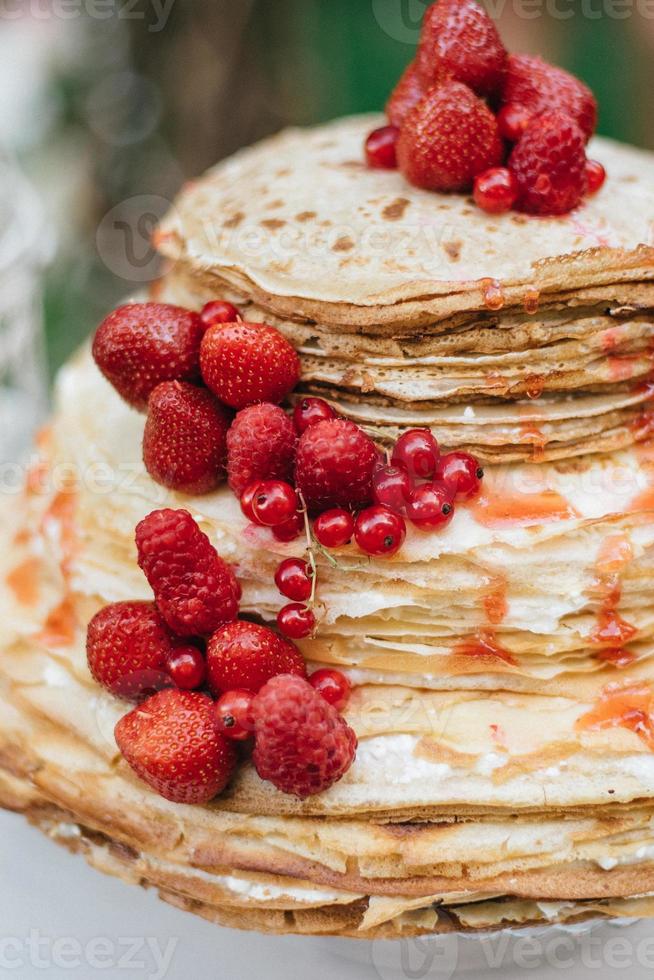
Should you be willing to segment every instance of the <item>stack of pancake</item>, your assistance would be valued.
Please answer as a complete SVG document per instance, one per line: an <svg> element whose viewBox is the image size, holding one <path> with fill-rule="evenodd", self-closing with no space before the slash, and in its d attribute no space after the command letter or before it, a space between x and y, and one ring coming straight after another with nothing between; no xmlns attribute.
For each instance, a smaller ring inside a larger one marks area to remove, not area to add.
<svg viewBox="0 0 654 980"><path fill-rule="evenodd" d="M275 323L300 349L304 375L294 398L318 392L386 447L407 427L430 426L445 448L471 450L487 465L483 491L440 533L410 529L404 547L391 559L367 559L352 545L319 562L318 635L300 644L310 666L338 665L356 684L345 715L359 737L358 759L340 783L303 803L274 789L246 763L223 796L204 808L168 803L139 782L117 752L112 726L129 707L98 689L85 666L85 627L93 612L110 601L151 596L135 561L134 526L161 505L188 508L240 576L244 611L270 622L284 601L273 585L274 570L283 557L303 553L302 541L281 545L268 530L249 525L229 489L192 499L154 485L140 461L142 418L123 404L83 351L61 374L54 423L42 437L24 490L3 503L0 686L0 800L103 870L158 889L164 899L219 923L264 931L390 937L616 916L654 916L654 431L651 403L654 360L654 161L640 152L597 140L592 150L610 172L603 192L567 218L488 217L465 198L416 191L395 172L368 171L360 161L362 140L377 120L366 117L284 134L234 157L185 191L156 237L169 265L155 297L195 308L218 296L239 303L245 318Z"/></svg>

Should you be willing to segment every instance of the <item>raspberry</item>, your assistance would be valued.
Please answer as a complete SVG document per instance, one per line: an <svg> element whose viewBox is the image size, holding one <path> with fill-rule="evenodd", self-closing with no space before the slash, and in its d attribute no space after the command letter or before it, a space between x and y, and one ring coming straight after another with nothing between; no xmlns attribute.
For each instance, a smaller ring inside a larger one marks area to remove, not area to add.
<svg viewBox="0 0 654 980"><path fill-rule="evenodd" d="M363 506L372 499L372 476L378 457L377 449L371 439L354 423L348 420L334 419L323 421L311 426L303 433L298 444L295 471L296 486L303 495L309 510L315 513L334 507Z"/></svg>
<svg viewBox="0 0 654 980"><path fill-rule="evenodd" d="M495 117L485 103L466 86L457 82L448 82L439 87L431 88L408 116L401 130L397 146L399 168L407 180L418 187L439 191L464 191L470 189L476 175L501 162L504 152Z"/></svg>
<svg viewBox="0 0 654 980"><path fill-rule="evenodd" d="M151 393L161 382L173 380L196 382L200 376L199 358L200 346L205 327L198 314L176 306L157 303L136 303L119 307L104 320L96 332L93 344L93 356L101 371L127 403L140 410L145 410Z"/></svg>
<svg viewBox="0 0 654 980"><path fill-rule="evenodd" d="M527 55L511 55L508 59L506 76L502 96L502 102L516 112L518 106L528 111L531 117L554 110L565 112L575 120L583 132L587 143L594 131L597 123L597 102L591 90L577 78L563 69L548 63L539 57Z"/></svg>
<svg viewBox="0 0 654 980"><path fill-rule="evenodd" d="M154 592L158 608L169 627L180 636L209 634L236 617L239 608L240 588L230 566L222 559L187 511L166 509L153 512L136 527L136 540L139 564Z"/></svg>
<svg viewBox="0 0 654 980"><path fill-rule="evenodd" d="M196 804L209 802L225 788L235 770L237 758L233 744L219 733L216 727L213 702L207 695L171 689L158 693L134 709L117 723L115 730L116 742L125 759L137 775L166 799L179 803Z"/></svg>
<svg viewBox="0 0 654 980"><path fill-rule="evenodd" d="M515 176L519 193L517 204L518 209L532 214L557 215L569 212L580 203L586 188L585 166L586 162L584 134L573 119L564 112L553 111L534 118L512 152L508 166Z"/></svg>
<svg viewBox="0 0 654 980"><path fill-rule="evenodd" d="M143 457L146 468L155 481L167 487L186 494L203 494L215 489L225 476L226 438L230 422L230 413L206 390L187 383L173 381L160 384L150 396L143 441Z"/></svg>
<svg viewBox="0 0 654 980"><path fill-rule="evenodd" d="M207 650L208 681L210 690L217 696L223 692L238 689L256 693L271 678L279 674L295 674L306 677L306 667L303 657L293 643L281 637L266 627L245 621L236 621L221 628L210 639Z"/></svg>
<svg viewBox="0 0 654 980"><path fill-rule="evenodd" d="M314 690L306 680L292 675L281 675L268 682L254 700L252 709L255 728L255 745L253 759L257 772L262 779L271 781L279 790L303 799L323 792L343 777L354 761L357 745L356 735L333 706Z"/></svg>
<svg viewBox="0 0 654 980"><path fill-rule="evenodd" d="M248 485L255 480L282 480L288 482L292 477L297 439L293 422L280 407L267 403L249 406L238 413L227 435L227 466L229 486L236 495L240 497Z"/></svg>
<svg viewBox="0 0 654 980"><path fill-rule="evenodd" d="M222 402L237 410L257 402L266 401L276 403L281 402L297 384L300 374L300 362L296 351L279 331L266 324L240 322L224 325L219 324L209 328L202 339L200 358L202 375L206 384Z"/></svg>
<svg viewBox="0 0 654 980"><path fill-rule="evenodd" d="M108 605L95 615L88 625L86 647L89 670L96 681L113 694L128 700L138 700L145 694L172 684L168 672L168 658L176 651L173 638L153 602L127 601Z"/></svg>
<svg viewBox="0 0 654 980"><path fill-rule="evenodd" d="M500 90L504 77L507 54L496 27L487 12L473 0L440 0L428 9L424 17L416 62L419 75L425 86L439 84L447 74L454 80L464 83L480 95L494 95Z"/></svg>
<svg viewBox="0 0 654 980"><path fill-rule="evenodd" d="M386 114L391 124L399 128L402 126L407 116L424 94L425 88L419 75L415 61L412 61L407 67L392 93L386 106Z"/></svg>

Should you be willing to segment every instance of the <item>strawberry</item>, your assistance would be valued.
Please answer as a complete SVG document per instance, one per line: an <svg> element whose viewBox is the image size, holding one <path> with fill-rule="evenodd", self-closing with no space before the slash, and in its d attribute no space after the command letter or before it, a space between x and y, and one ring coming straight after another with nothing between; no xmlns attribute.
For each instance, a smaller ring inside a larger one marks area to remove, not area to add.
<svg viewBox="0 0 654 980"><path fill-rule="evenodd" d="M462 191L470 189L477 174L500 163L504 152L495 117L485 103L466 86L457 82L448 82L439 87L430 89L408 116L400 132L397 147L399 168L407 179L416 186L437 191Z"/></svg>
<svg viewBox="0 0 654 980"><path fill-rule="evenodd" d="M291 345L278 330L266 324L240 322L224 325L218 324L208 329L202 342L200 357L202 375L206 384L222 402L238 410L257 402L266 401L276 403L281 402L297 384L300 374L300 362L297 354Z"/></svg>
<svg viewBox="0 0 654 980"><path fill-rule="evenodd" d="M159 692L134 709L117 723L115 730L116 742L123 756L137 775L163 797L176 803L195 804L207 803L224 790L236 769L237 756L233 743L219 733L215 723L213 702L207 695L174 689Z"/></svg>
<svg viewBox="0 0 654 980"><path fill-rule="evenodd" d="M407 67L392 93L386 105L386 114L391 124L397 127L401 127L409 113L420 100L425 92L425 87L419 75L416 62L412 61Z"/></svg>
<svg viewBox="0 0 654 980"><path fill-rule="evenodd" d="M335 507L359 507L371 502L373 473L379 458L375 444L356 424L348 420L333 419L319 422L307 428L299 440L296 458L295 479L297 488L302 494L309 510L316 513Z"/></svg>
<svg viewBox="0 0 654 980"><path fill-rule="evenodd" d="M511 55L508 60L506 77L502 95L503 104L515 111L518 106L528 111L532 118L544 112L555 110L565 112L575 120L583 132L586 142L592 135L597 125L597 102L591 90L581 81L561 68L550 64L539 57L527 55Z"/></svg>
<svg viewBox="0 0 654 980"><path fill-rule="evenodd" d="M176 306L151 302L124 305L113 311L102 323L96 333L93 344L93 356L101 371L127 403L140 410L145 410L151 392L162 382L171 380L196 381L200 376L199 358L200 344L206 328L198 314Z"/></svg>
<svg viewBox="0 0 654 980"><path fill-rule="evenodd" d="M225 476L226 438L231 419L230 413L208 391L185 382L170 381L159 384L150 397L143 441L143 457L146 468L155 481L167 487L186 494L203 494L215 489Z"/></svg>
<svg viewBox="0 0 654 980"><path fill-rule="evenodd" d="M569 212L579 204L583 197L586 187L586 162L584 133L572 118L562 111L554 111L535 118L529 125L512 152L508 166L515 176L518 187L517 208L528 213L543 215L557 215Z"/></svg>
<svg viewBox="0 0 654 980"><path fill-rule="evenodd" d="M453 80L464 83L480 95L491 96L499 92L504 78L507 54L496 27L487 12L473 0L440 0L428 8L424 18L416 61L418 75L425 88L446 81L448 76Z"/></svg>
<svg viewBox="0 0 654 980"><path fill-rule="evenodd" d="M93 617L88 626L86 647L89 670L96 681L115 696L137 701L147 692L171 685L167 667L168 659L175 651L174 639L153 602L125 601L106 606Z"/></svg>
<svg viewBox="0 0 654 980"><path fill-rule="evenodd" d="M154 592L158 609L169 627L180 636L208 635L237 616L240 598L240 588L231 568L218 554L207 537L187 511L166 509L153 512L136 527L136 540L139 564Z"/></svg>
<svg viewBox="0 0 654 980"><path fill-rule="evenodd" d="M210 639L207 650L208 681L210 689L215 696L228 691L238 689L255 693L271 678L279 674L295 674L306 678L306 667L304 659L295 645L266 627L254 623L238 620L219 629Z"/></svg>
<svg viewBox="0 0 654 980"><path fill-rule="evenodd" d="M277 480L290 481L293 470L297 438L293 421L280 407L267 403L247 407L238 413L227 435L227 468L229 485L234 493L240 497L247 486L255 480Z"/></svg>
<svg viewBox="0 0 654 980"><path fill-rule="evenodd" d="M255 741L253 760L260 778L271 782L281 791L303 799L323 792L343 777L354 761L357 745L356 735L334 707L303 678L288 674L275 677L264 686L252 703Z"/></svg>

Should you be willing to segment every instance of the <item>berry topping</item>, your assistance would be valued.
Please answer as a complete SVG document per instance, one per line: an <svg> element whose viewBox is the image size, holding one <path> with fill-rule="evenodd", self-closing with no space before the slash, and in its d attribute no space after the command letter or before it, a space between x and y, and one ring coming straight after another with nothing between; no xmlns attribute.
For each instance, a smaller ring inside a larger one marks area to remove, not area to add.
<svg viewBox="0 0 654 980"><path fill-rule="evenodd" d="M597 103L590 89L577 78L559 67L551 65L539 57L527 55L512 55L508 58L506 77L502 95L503 104L526 109L532 118L542 113L556 110L566 113L574 119L582 131L586 142L593 134L597 121Z"/></svg>
<svg viewBox="0 0 654 980"><path fill-rule="evenodd" d="M392 465L405 470L412 478L425 479L430 479L434 476L440 455L439 444L429 429L412 429L404 433L398 440L393 450L392 457Z"/></svg>
<svg viewBox="0 0 654 980"><path fill-rule="evenodd" d="M136 540L139 564L154 592L158 608L169 627L180 636L208 635L237 616L240 597L240 588L231 568L218 554L207 537L187 511L166 509L153 512L136 527Z"/></svg>
<svg viewBox="0 0 654 980"><path fill-rule="evenodd" d="M283 607L279 612L277 616L277 623L280 630L288 637L292 639L302 639L312 634L315 629L316 623L315 615L311 609L306 606L299 603L290 603Z"/></svg>
<svg viewBox="0 0 654 980"><path fill-rule="evenodd" d="M207 668L209 688L214 695L238 689L255 693L271 678L279 674L296 674L303 677L307 675L303 657L294 645L265 626L245 621L238 620L223 627L212 636L207 646Z"/></svg>
<svg viewBox="0 0 654 980"><path fill-rule="evenodd" d="M484 473L479 463L472 455L462 452L452 452L441 457L437 468L436 479L447 487L451 494L453 499L469 499L475 497L479 494Z"/></svg>
<svg viewBox="0 0 654 980"><path fill-rule="evenodd" d="M206 328L218 324L230 323L238 321L241 317L238 308L229 302L221 300L215 300L205 304L200 313L201 318Z"/></svg>
<svg viewBox="0 0 654 980"><path fill-rule="evenodd" d="M392 93L386 107L386 114L391 124L396 127L401 127L409 113L423 96L425 88L420 78L415 60L408 65Z"/></svg>
<svg viewBox="0 0 654 980"><path fill-rule="evenodd" d="M297 438L292 420L279 406L265 403L248 407L238 413L227 435L227 469L229 486L237 496L241 496L248 484L256 480L290 480L292 476Z"/></svg>
<svg viewBox="0 0 654 980"><path fill-rule="evenodd" d="M553 111L535 118L529 125L514 149L509 160L509 167L515 175L519 191L518 208L529 213L544 215L557 215L569 212L580 203L586 188L586 163L584 134L571 117L560 111Z"/></svg>
<svg viewBox="0 0 654 980"><path fill-rule="evenodd" d="M341 672L333 669L319 669L310 676L309 683L324 699L338 710L342 711L348 702L351 691L351 684L348 678Z"/></svg>
<svg viewBox="0 0 654 980"><path fill-rule="evenodd" d="M248 484L242 494L240 499L240 503L242 512L247 519L253 523L257 523L257 519L253 507L254 497L260 484L261 480L255 480Z"/></svg>
<svg viewBox="0 0 654 980"><path fill-rule="evenodd" d="M410 521L418 528L427 530L441 528L448 524L454 516L454 508L451 491L444 484L430 483L417 487L413 494L407 508L407 515Z"/></svg>
<svg viewBox="0 0 654 980"><path fill-rule="evenodd" d="M345 546L351 541L354 535L354 519L349 511L339 508L335 508L326 511L316 518L313 528L313 532L317 540L323 547L331 549Z"/></svg>
<svg viewBox="0 0 654 980"><path fill-rule="evenodd" d="M143 457L146 468L153 479L164 486L186 494L203 494L215 489L225 476L226 438L231 419L229 412L206 390L185 382L169 381L159 385L150 396L143 440Z"/></svg>
<svg viewBox="0 0 654 980"><path fill-rule="evenodd" d="M310 511L319 512L329 508L366 505L372 498L372 476L378 457L377 449L371 439L353 422L341 419L331 419L310 426L300 438L297 449L295 476L297 488L301 492Z"/></svg>
<svg viewBox="0 0 654 980"><path fill-rule="evenodd" d="M318 422L334 418L336 413L332 407L323 399L311 397L307 397L298 402L294 409L293 418L294 424L298 435L302 435L305 430Z"/></svg>
<svg viewBox="0 0 654 980"><path fill-rule="evenodd" d="M356 735L333 706L314 690L308 682L298 677L282 675L271 680L253 701L253 714L255 729L254 765L260 777L271 782L280 790L303 799L325 791L344 776L354 761L357 745Z"/></svg>
<svg viewBox="0 0 654 980"><path fill-rule="evenodd" d="M511 143L517 142L527 127L531 119L532 115L527 109L520 105L507 104L502 107L497 115L497 121L501 137Z"/></svg>
<svg viewBox="0 0 654 980"><path fill-rule="evenodd" d="M396 147L400 129L393 125L387 125L371 132L366 139L365 146L366 159L369 167L377 169L397 169Z"/></svg>
<svg viewBox="0 0 654 980"><path fill-rule="evenodd" d="M251 507L256 523L264 526L273 527L284 524L292 519L298 508L297 494L291 485L282 481L260 481L252 498Z"/></svg>
<svg viewBox="0 0 654 980"><path fill-rule="evenodd" d="M207 803L224 790L235 769L237 759L234 745L217 732L213 702L209 697L203 694L171 689L157 693L117 722L115 730L116 742L125 759L137 775L163 797L174 802L189 804Z"/></svg>
<svg viewBox="0 0 654 980"><path fill-rule="evenodd" d="M281 542L286 543L290 542L296 539L303 533L305 528L303 518L300 513L296 513L291 519L279 525L272 528L272 532L275 539Z"/></svg>
<svg viewBox="0 0 654 980"><path fill-rule="evenodd" d="M202 687L206 676L206 661L198 648L193 646L178 647L168 660L168 669L170 676L176 687L182 690L194 690Z"/></svg>
<svg viewBox="0 0 654 980"><path fill-rule="evenodd" d="M96 333L93 344L93 356L101 372L127 402L138 410L145 410L151 393L161 382L175 380L194 382L199 379L199 350L205 327L198 314L172 305L156 303L136 303L122 306L113 311L102 323Z"/></svg>
<svg viewBox="0 0 654 980"><path fill-rule="evenodd" d="M296 602L304 602L310 598L313 586L313 572L311 566L306 561L296 558L290 558L281 562L275 574L275 582L282 595Z"/></svg>
<svg viewBox="0 0 654 980"><path fill-rule="evenodd" d="M514 175L507 167L498 167L487 170L475 178L473 196L478 207L491 214L501 213L510 210L514 205L519 193L517 181Z"/></svg>
<svg viewBox="0 0 654 980"><path fill-rule="evenodd" d="M417 57L417 64L420 77L425 85L435 85L448 75L458 82L463 82L480 95L492 95L498 92L503 82L507 54L495 25L486 11L473 0L440 0L428 8L424 17Z"/></svg>
<svg viewBox="0 0 654 980"><path fill-rule="evenodd" d="M234 690L226 693L220 697L215 706L216 725L220 734L234 741L243 741L252 737L254 728L254 720L252 714L252 705L254 696L252 692L243 690Z"/></svg>
<svg viewBox="0 0 654 980"><path fill-rule="evenodd" d="M376 503L384 506L398 514L404 514L408 500L413 489L413 483L405 467L401 465L380 465L376 470L373 477L373 498Z"/></svg>
<svg viewBox="0 0 654 980"><path fill-rule="evenodd" d="M458 82L448 82L438 87L430 89L410 113L401 130L397 145L398 165L408 181L418 187L439 191L462 191L470 189L477 174L501 163L504 151L495 117L485 103L466 86Z"/></svg>
<svg viewBox="0 0 654 980"><path fill-rule="evenodd" d="M585 169L587 194L592 195L598 192L604 184L607 176L605 168L599 161L591 160L587 160Z"/></svg>
<svg viewBox="0 0 654 980"><path fill-rule="evenodd" d="M375 505L361 512L358 516L355 523L355 540L360 549L367 554L374 556L390 556L396 553L402 545L406 536L406 526L402 517L383 506Z"/></svg>
<svg viewBox="0 0 654 980"><path fill-rule="evenodd" d="M158 689L169 686L171 682L168 673L168 658L174 650L173 638L153 602L125 601L106 606L95 615L88 626L86 647L89 670L96 681L116 696L136 701Z"/></svg>
<svg viewBox="0 0 654 980"><path fill-rule="evenodd" d="M208 329L202 341L200 356L202 376L207 385L222 402L238 410L257 402L266 401L276 403L281 402L297 384L300 374L300 363L297 353L283 335L273 327L264 324L240 322L231 324L213 326Z"/></svg>

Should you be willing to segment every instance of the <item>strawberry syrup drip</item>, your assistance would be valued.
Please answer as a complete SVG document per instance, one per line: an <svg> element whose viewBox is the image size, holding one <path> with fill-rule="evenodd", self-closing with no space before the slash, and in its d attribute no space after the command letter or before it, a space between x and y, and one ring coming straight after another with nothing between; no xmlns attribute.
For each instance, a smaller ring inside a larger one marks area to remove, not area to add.
<svg viewBox="0 0 654 980"><path fill-rule="evenodd" d="M540 300L540 292L535 288L530 288L525 294L523 301L523 308L528 315L534 315L538 312Z"/></svg>
<svg viewBox="0 0 654 980"><path fill-rule="evenodd" d="M595 569L596 579L594 590L599 596L601 604L596 625L588 638L593 645L606 647L613 651L624 652L620 649L636 637L638 630L619 616L617 611L621 598L622 589L620 577L624 568L633 557L631 543L625 534L620 533L611 535L602 543ZM615 662L604 656L603 661Z"/></svg>
<svg viewBox="0 0 654 980"><path fill-rule="evenodd" d="M626 649L618 648L608 648L599 651L595 655L596 659L600 661L608 664L618 669L624 669L632 665L637 661L637 657L633 652Z"/></svg>
<svg viewBox="0 0 654 980"><path fill-rule="evenodd" d="M31 557L22 562L6 575L6 582L20 604L26 606L34 606L39 601L38 578L40 563L38 559Z"/></svg>
<svg viewBox="0 0 654 980"><path fill-rule="evenodd" d="M579 719L576 724L577 730L598 731L616 727L622 727L635 733L654 752L654 694L648 685L624 687L612 683L605 688L594 708Z"/></svg>
<svg viewBox="0 0 654 980"><path fill-rule="evenodd" d="M578 517L577 512L557 491L549 490L532 494L512 494L498 491L494 493L488 485L470 509L476 521L486 527L494 529L500 528L521 527L571 519Z"/></svg>
<svg viewBox="0 0 654 980"><path fill-rule="evenodd" d="M538 425L534 422L525 422L520 427L520 442L532 446L532 460L535 462L541 462L544 457L545 448L547 443L547 438Z"/></svg>
<svg viewBox="0 0 654 980"><path fill-rule="evenodd" d="M456 644L453 650L453 655L468 658L478 658L488 663L500 661L513 667L517 666L517 662L509 652L498 644L494 630L480 630L476 635L464 638Z"/></svg>
<svg viewBox="0 0 654 980"><path fill-rule="evenodd" d="M46 531L53 521L57 523L59 529L60 561L60 570L65 586L65 594L63 599L49 614L37 640L47 646L54 647L70 646L74 642L77 624L77 619L69 584L71 564L77 549L74 519L78 493L72 484L65 487L56 494L42 519L42 530Z"/></svg>
<svg viewBox="0 0 654 980"><path fill-rule="evenodd" d="M507 591L507 585L506 578L502 575L498 575L493 577L490 587L483 596L483 605L488 622L494 626L498 625L505 619L508 612Z"/></svg>
<svg viewBox="0 0 654 980"><path fill-rule="evenodd" d="M499 281L495 279L485 278L481 283L484 303L488 310L497 311L504 307L505 301L504 293L501 285Z"/></svg>

